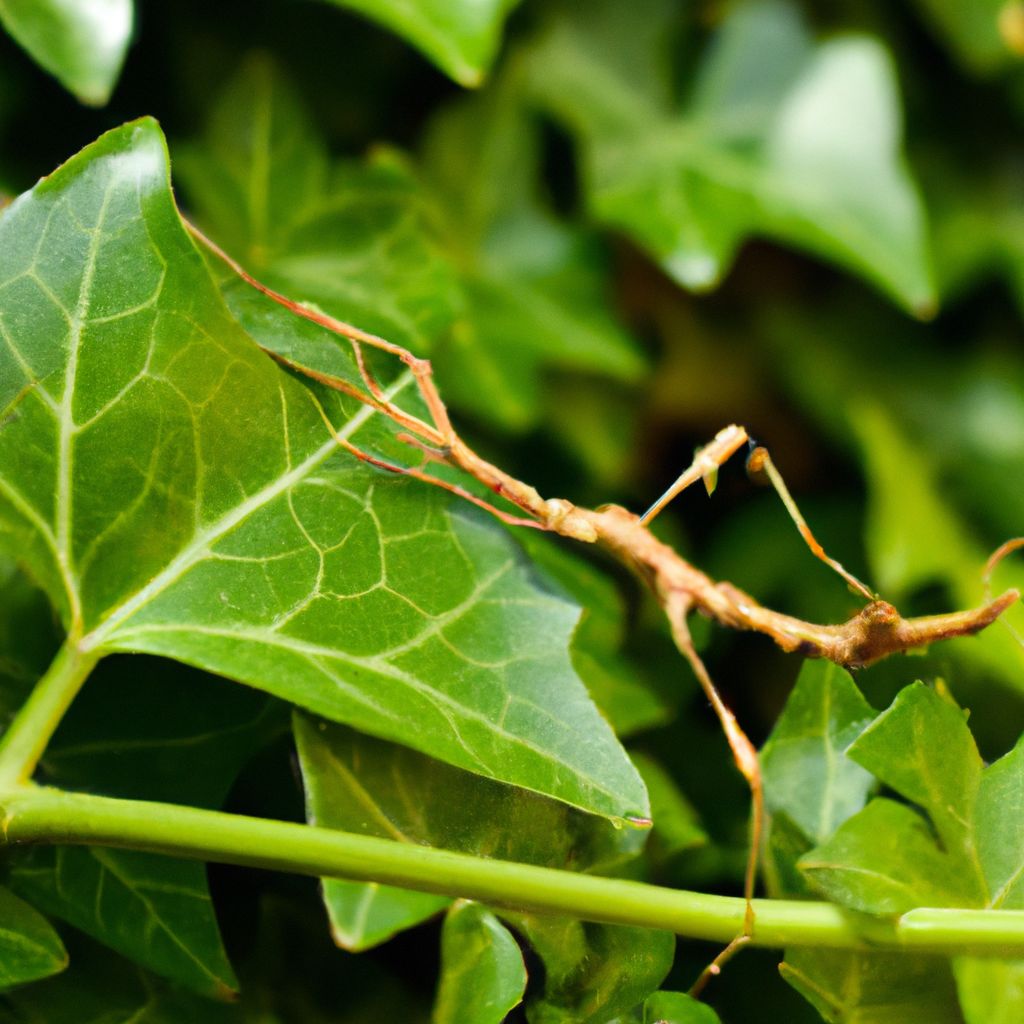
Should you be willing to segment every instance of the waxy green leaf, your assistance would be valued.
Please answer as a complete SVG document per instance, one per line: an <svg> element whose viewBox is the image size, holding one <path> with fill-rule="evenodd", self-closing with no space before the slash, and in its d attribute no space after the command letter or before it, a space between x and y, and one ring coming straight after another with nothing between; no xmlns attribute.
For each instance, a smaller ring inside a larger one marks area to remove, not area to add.
<svg viewBox="0 0 1024 1024"><path fill-rule="evenodd" d="M554 801L471 774L408 749L365 736L343 727L297 714L294 725L307 800L307 817L317 825L502 859L579 870L611 866L638 853L645 837L639 829L617 829L600 819L580 813ZM437 913L451 901L441 897L385 886L327 879L322 885L336 943L353 951L369 948Z"/></svg>
<svg viewBox="0 0 1024 1024"><path fill-rule="evenodd" d="M573 919L502 913L506 921L526 938L544 965L543 988L527 997L527 1017L531 1024L603 1024L635 1008L661 984L672 965L676 939L671 933L645 929L584 923Z"/></svg>
<svg viewBox="0 0 1024 1024"><path fill-rule="evenodd" d="M65 0L5 0L0 6L0 22L33 59L54 76L83 102L98 105L105 104L118 78L132 32L133 18L132 0L92 0L76 2Z"/></svg>
<svg viewBox="0 0 1024 1024"><path fill-rule="evenodd" d="M504 19L519 0L417 0L413 4L396 0L328 0L336 5L354 10L384 25L404 38L459 84L469 87L480 85L499 48Z"/></svg>
<svg viewBox="0 0 1024 1024"><path fill-rule="evenodd" d="M873 782L871 774L845 756L845 750L876 715L846 671L826 661L806 661L785 707L761 753L766 803L771 810L784 812L812 841L821 842L828 838L840 824L863 807Z"/></svg>
<svg viewBox="0 0 1024 1024"><path fill-rule="evenodd" d="M501 1024L509 1012L522 1001L527 979L523 957L515 939L494 915L479 904L459 902L446 915L442 936L440 984L433 1015L434 1024Z"/></svg>
<svg viewBox="0 0 1024 1024"><path fill-rule="evenodd" d="M720 1024L720 1018L710 1006L685 993L677 992L663 991L653 994L644 1002L642 1014L642 1024Z"/></svg>
<svg viewBox="0 0 1024 1024"><path fill-rule="evenodd" d="M780 969L782 976L813 1005L828 1024L962 1024L948 963L940 958L904 954L858 953L800 948L788 951Z"/></svg>
<svg viewBox="0 0 1024 1024"><path fill-rule="evenodd" d="M302 102L268 58L255 55L232 78L214 107L202 143L175 147L175 170L201 223L222 247L259 279L297 301L312 302L330 314L423 355L454 320L458 299L453 270L429 236L425 198L402 161L382 153L369 162L331 162ZM273 336L258 340L278 351ZM235 308L230 289L227 302Z"/></svg>
<svg viewBox="0 0 1024 1024"><path fill-rule="evenodd" d="M7 889L0 885L0 989L47 977L61 971L67 966L68 958L60 938L46 919L28 904L19 899Z"/></svg>
<svg viewBox="0 0 1024 1024"><path fill-rule="evenodd" d="M582 143L583 189L594 217L637 240L682 286L699 290L714 287L728 270L741 243L752 235L765 235L822 256L867 279L909 309L926 315L936 302L926 238L923 206L901 155L901 114L894 67L889 53L872 37L850 35L815 45L793 6L777 2L736 6L702 65L689 107L680 113L672 102L666 40L673 40L678 13L663 0L645 0L642 16L631 8L628 19L615 0L600 4L565 5L531 55L534 90L545 105L573 129ZM625 31L634 35L627 48L621 41ZM635 22L644 24L644 32L632 33Z"/></svg>
<svg viewBox="0 0 1024 1024"><path fill-rule="evenodd" d="M237 981L223 949L206 882L204 866L133 851L110 850L103 848L39 847L18 858L11 870L11 885L36 906L71 923L127 957L200 993L228 999L237 988Z"/></svg>
<svg viewBox="0 0 1024 1024"><path fill-rule="evenodd" d="M1004 827L1004 820L1013 820L1024 789L1024 745L1020 745L989 768L984 768L962 711L945 691L938 692L919 683L904 689L892 704L853 742L847 754L919 809L879 798L841 825L836 834L801 858L800 867L815 887L831 899L859 911L881 914L900 914L916 906L1019 907L1022 894L1017 883L1024 868L1024 847L1019 826Z"/></svg>
<svg viewBox="0 0 1024 1024"><path fill-rule="evenodd" d="M642 782L572 671L567 647L579 610L541 588L513 544L494 524L411 481L389 477L340 452L311 393L277 368L231 318L173 205L162 138L154 123L145 120L111 132L11 205L0 221L0 378L21 412L0 434L0 542L24 557L85 649L163 654L244 681L330 718L416 746L435 757L611 817L648 816ZM335 429L352 438L374 414L362 406Z"/></svg>

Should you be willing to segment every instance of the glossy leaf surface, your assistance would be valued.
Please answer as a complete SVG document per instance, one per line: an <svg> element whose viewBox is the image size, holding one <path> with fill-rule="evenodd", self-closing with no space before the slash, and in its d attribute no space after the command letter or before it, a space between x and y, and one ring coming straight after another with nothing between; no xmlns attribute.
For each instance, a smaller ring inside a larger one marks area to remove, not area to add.
<svg viewBox="0 0 1024 1024"><path fill-rule="evenodd" d="M434 1024L501 1024L511 1010L521 1002L527 979L522 954L515 939L494 915L478 904L458 902L446 915L442 936L440 984L433 1015Z"/></svg>
<svg viewBox="0 0 1024 1024"><path fill-rule="evenodd" d="M24 389L19 416L0 436L0 516L7 527L2 542L18 548L59 608L68 628L85 632L86 646L164 654L242 680L335 719L416 745L435 756L611 816L647 815L643 785L571 669L567 647L579 610L540 588L512 543L490 524L405 481L386 478L339 453L312 395L277 369L232 320L172 204L162 139L153 122L140 122L108 134L10 207L0 221L0 299L4 304L4 381L10 401ZM362 407L338 431L353 436L372 414ZM78 261L48 259L54 239L78 252ZM444 566L444 577L425 577L423 565ZM109 482L101 492L89 486L99 477Z"/></svg>

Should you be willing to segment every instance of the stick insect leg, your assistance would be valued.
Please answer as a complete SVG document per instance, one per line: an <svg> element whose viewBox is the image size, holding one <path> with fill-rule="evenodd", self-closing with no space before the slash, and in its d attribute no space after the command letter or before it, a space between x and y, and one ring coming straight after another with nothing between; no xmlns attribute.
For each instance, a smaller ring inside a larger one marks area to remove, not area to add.
<svg viewBox="0 0 1024 1024"><path fill-rule="evenodd" d="M1008 555L1024 547L1024 537L1018 537L1007 541L994 551L986 563L983 574L984 592L986 601L991 602L992 598L992 576L999 563ZM1024 637L1009 621L1001 617L1000 621L1005 629L1010 633L1020 646L1024 647Z"/></svg>
<svg viewBox="0 0 1024 1024"><path fill-rule="evenodd" d="M747 461L748 472L752 474L764 472L783 503L809 549L819 559L829 566L843 578L852 589L858 592L872 602L878 600L878 596L863 583L844 568L839 562L828 555L814 536L785 484L784 480L774 464L766 448L762 446L755 446L751 451Z"/></svg>
<svg viewBox="0 0 1024 1024"><path fill-rule="evenodd" d="M712 441L697 452L692 463L648 510L640 518L640 524L648 525L675 497L692 484L701 479L707 480L711 478L718 468L748 440L747 432L743 427L732 425L720 431Z"/></svg>
<svg viewBox="0 0 1024 1024"><path fill-rule="evenodd" d="M690 599L685 594L672 594L665 605L676 646L690 664L703 690L721 723L738 769L747 781L752 797L751 822L751 843L745 871L744 884L745 913L742 932L727 945L702 972L690 990L691 994L696 996L712 977L720 973L723 965L752 939L755 921L753 901L765 817L763 783L758 756L755 748L738 723L734 715L722 700L703 661L694 647L686 619L691 607Z"/></svg>

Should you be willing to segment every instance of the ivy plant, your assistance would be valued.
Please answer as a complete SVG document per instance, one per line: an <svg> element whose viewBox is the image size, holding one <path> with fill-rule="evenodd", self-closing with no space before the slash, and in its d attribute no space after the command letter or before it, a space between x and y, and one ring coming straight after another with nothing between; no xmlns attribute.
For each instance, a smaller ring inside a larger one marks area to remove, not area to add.
<svg viewBox="0 0 1024 1024"><path fill-rule="evenodd" d="M779 0L722 4L342 1L133 9L129 1L0 0L0 345L0 1024L120 1021L705 1024L751 1020L979 1024L1024 1017L1024 640L1016 541L1023 513L1024 371L1019 354L1020 206L1012 180L1021 103L1019 5L837 3L826 13ZM637 516L688 464L700 445L690 488L666 512ZM752 435L750 477L772 479L784 498L756 490L727 461ZM852 593L807 548L845 563Z"/></svg>

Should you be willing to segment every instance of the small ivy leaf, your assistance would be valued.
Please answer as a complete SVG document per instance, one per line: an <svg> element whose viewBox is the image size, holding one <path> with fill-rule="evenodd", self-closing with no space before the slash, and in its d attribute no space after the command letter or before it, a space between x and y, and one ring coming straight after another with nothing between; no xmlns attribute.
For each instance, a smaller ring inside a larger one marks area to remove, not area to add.
<svg viewBox="0 0 1024 1024"><path fill-rule="evenodd" d="M245 61L216 102L201 143L174 147L175 170L202 223L221 246L258 278L295 300L311 302L332 315L424 355L455 318L458 300L454 272L428 234L426 201L411 172L399 161L383 154L368 162L331 162L301 100L270 59L257 54ZM230 275L225 279L227 300L245 324L251 290ZM320 347L340 347L320 337ZM266 342L275 351L274 329ZM287 332L289 315L279 316Z"/></svg>
<svg viewBox="0 0 1024 1024"><path fill-rule="evenodd" d="M960 1004L966 1024L1015 1024L1024 1018L1024 961L982 957L958 957L952 962Z"/></svg>
<svg viewBox="0 0 1024 1024"><path fill-rule="evenodd" d="M681 114L668 99L670 71L665 55L677 12L658 0L646 0L643 16L632 9L630 21L662 26L660 34L649 27L644 37L652 47L629 68L622 60L621 23L615 4L564 5L530 55L533 87L540 100L578 134L582 147L584 190L594 217L625 232L651 253L677 282L696 291L715 287L730 267L740 244L750 235L765 235L813 252L858 274L919 315L931 313L936 301L922 202L901 153L900 106L892 57L873 37L843 36L815 46L793 6L776 2L736 6L701 69L691 105ZM639 87L630 73L640 60L650 69Z"/></svg>
<svg viewBox="0 0 1024 1024"><path fill-rule="evenodd" d="M662 991L652 994L644 1003L642 1013L642 1024L720 1024L720 1019L712 1008L687 994L679 992Z"/></svg>
<svg viewBox="0 0 1024 1024"><path fill-rule="evenodd" d="M803 856L797 864L815 888L831 900L858 911L887 915L898 915L919 906L973 906L978 894L969 879L964 880L961 860L938 849L926 821L908 806L878 797L839 827L833 836Z"/></svg>
<svg viewBox="0 0 1024 1024"><path fill-rule="evenodd" d="M23 559L86 647L163 654L242 681L334 719L417 746L433 756L610 817L649 817L643 783L571 668L568 646L580 609L543 588L514 544L496 525L420 484L370 469L340 451L309 391L274 365L230 316L172 201L164 140L153 121L141 121L109 133L12 204L0 222L0 311L6 344L0 351L0 380L26 392L19 418L0 433L0 543ZM362 406L336 428L341 436L354 437L375 415Z"/></svg>
<svg viewBox="0 0 1024 1024"><path fill-rule="evenodd" d="M979 857L988 883L992 906L1007 909L1024 909L1024 736L1011 751L984 770L979 789L974 819Z"/></svg>
<svg viewBox="0 0 1024 1024"><path fill-rule="evenodd" d="M93 847L39 847L19 856L11 868L11 885L34 904L72 924L131 959L198 992L221 999L231 998L239 985L224 951L206 883L204 866L150 854Z"/></svg>
<svg viewBox="0 0 1024 1024"><path fill-rule="evenodd" d="M801 948L788 951L780 969L783 978L811 1003L828 1024L961 1024L948 959L907 954L859 953Z"/></svg>
<svg viewBox="0 0 1024 1024"><path fill-rule="evenodd" d="M354 10L384 25L404 38L459 84L469 87L480 85L499 48L504 19L519 0L419 0L415 3L397 3L392 0L329 0L332 4Z"/></svg>
<svg viewBox="0 0 1024 1024"><path fill-rule="evenodd" d="M671 933L646 929L586 923L571 919L506 913L499 910L498 914L514 929L524 935L544 965L543 988L527 997L527 1018L531 1024L602 1024L634 1009L658 988L672 966L676 939Z"/></svg>
<svg viewBox="0 0 1024 1024"><path fill-rule="evenodd" d="M522 954L515 939L493 914L477 903L457 902L446 915L442 936L440 983L432 1018L435 1024L501 1024L509 1012L522 1001L527 976Z"/></svg>
<svg viewBox="0 0 1024 1024"><path fill-rule="evenodd" d="M100 106L106 103L119 75L132 34L133 22L133 0L92 0L85 2L68 3L61 0L6 0L0 7L0 22L37 63L54 76L84 103Z"/></svg>
<svg viewBox="0 0 1024 1024"><path fill-rule="evenodd" d="M46 919L41 914L0 885L0 986L0 990L53 975L65 969L68 962L68 957L60 938Z"/></svg>
<svg viewBox="0 0 1024 1024"><path fill-rule="evenodd" d="M380 741L346 728L296 714L294 728L306 795L308 820L316 825L508 860L583 870L600 865L607 868L637 855L645 837L639 829L616 829L606 822L534 794L497 783L433 760L403 746ZM345 948L361 950L377 944L437 913L451 901L444 898L395 888L326 879L322 887L335 940Z"/></svg>
<svg viewBox="0 0 1024 1024"><path fill-rule="evenodd" d="M772 811L785 813L813 842L822 842L834 833L838 826L863 807L873 781L870 773L847 757L844 751L876 715L847 672L831 663L815 660L805 661L794 689L761 754L766 804Z"/></svg>
<svg viewBox="0 0 1024 1024"><path fill-rule="evenodd" d="M954 704L923 684L917 683L900 692L891 706L860 734L848 750L848 755L887 785L927 812L947 852L970 865L973 890L978 899L984 901L987 888L978 859L972 824L983 764L962 711Z"/></svg>

